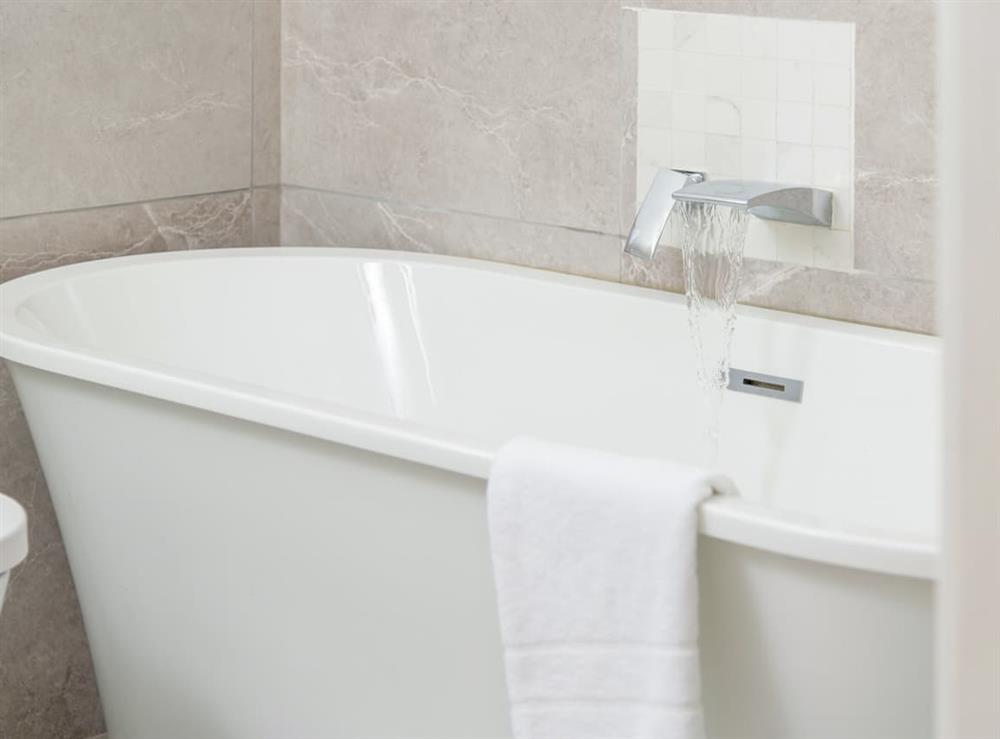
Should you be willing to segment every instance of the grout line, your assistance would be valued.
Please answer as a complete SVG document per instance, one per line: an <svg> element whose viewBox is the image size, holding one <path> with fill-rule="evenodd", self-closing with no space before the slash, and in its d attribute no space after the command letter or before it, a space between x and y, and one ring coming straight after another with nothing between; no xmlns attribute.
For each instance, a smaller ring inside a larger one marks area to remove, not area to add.
<svg viewBox="0 0 1000 739"><path fill-rule="evenodd" d="M257 227L258 215L253 196L257 164L257 154L255 142L255 132L258 112L255 97L256 90L257 44L257 2L250 2L251 11L249 41L250 67L250 105L249 128L249 170L250 194L249 210L250 218L250 241L252 245L258 245Z"/></svg>
<svg viewBox="0 0 1000 739"><path fill-rule="evenodd" d="M249 169L250 167L249 178L251 188L255 185L256 153L254 134L256 126L257 111L255 99L255 81L257 61L256 45L257 3L251 1L251 15L249 47L250 57L250 99L249 136Z"/></svg>
<svg viewBox="0 0 1000 739"><path fill-rule="evenodd" d="M273 60L277 67L277 94L276 98L277 114L276 122L277 126L276 136L277 158L275 177L280 187L283 174L284 146L284 87L285 83L284 62L284 0L277 0L277 59ZM280 209L279 211L279 235L280 233Z"/></svg>
<svg viewBox="0 0 1000 739"><path fill-rule="evenodd" d="M472 211L467 211L404 201L367 194L349 192L285 183L281 183L280 188L290 190L294 189L309 192L355 198L384 204L395 207L413 208L425 211L490 219L528 225L555 228L591 235L603 236L618 239L624 238L621 234L615 234L597 230L546 222L527 220L510 216L504 216Z"/></svg>
<svg viewBox="0 0 1000 739"><path fill-rule="evenodd" d="M251 191L254 187L249 186L222 190L188 193L139 200L118 202L84 207L32 212L10 216L0 217L0 222L9 221L24 218L105 210L115 208L166 202L171 201L192 198L232 194ZM277 185L260 186L255 189L265 189L269 187L277 187Z"/></svg>

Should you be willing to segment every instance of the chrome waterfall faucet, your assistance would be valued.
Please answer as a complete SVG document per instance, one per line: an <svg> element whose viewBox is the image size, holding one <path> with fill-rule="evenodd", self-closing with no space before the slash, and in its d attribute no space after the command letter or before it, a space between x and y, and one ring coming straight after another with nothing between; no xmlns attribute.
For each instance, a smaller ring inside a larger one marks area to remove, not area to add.
<svg viewBox="0 0 1000 739"><path fill-rule="evenodd" d="M675 204L674 193L689 185L705 182L704 173L674 169L660 168L657 173L637 213L623 250L631 255L648 261L652 259L667 222Z"/></svg>
<svg viewBox="0 0 1000 739"><path fill-rule="evenodd" d="M638 211L624 247L624 252L645 260L652 259L667 222L676 202L704 203L730 207L746 208L750 214L765 219L807 225L830 227L832 222L832 192L815 188L756 181L730 180L707 181L704 173L664 168L658 171Z"/></svg>

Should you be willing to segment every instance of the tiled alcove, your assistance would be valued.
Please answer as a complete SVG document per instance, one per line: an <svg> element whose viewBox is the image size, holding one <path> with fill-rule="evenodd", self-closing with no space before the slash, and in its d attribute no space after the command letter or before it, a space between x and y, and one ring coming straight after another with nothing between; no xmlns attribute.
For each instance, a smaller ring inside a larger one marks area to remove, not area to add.
<svg viewBox="0 0 1000 739"><path fill-rule="evenodd" d="M661 10L638 10L638 44L637 149L636 192L641 199L659 167L704 171L711 179L748 179L814 186L834 191L834 224L830 230L751 219L746 254L750 257L838 270L854 268L853 238L854 122L854 24L831 21L813 21ZM676 245L676 230L664 237Z"/></svg>

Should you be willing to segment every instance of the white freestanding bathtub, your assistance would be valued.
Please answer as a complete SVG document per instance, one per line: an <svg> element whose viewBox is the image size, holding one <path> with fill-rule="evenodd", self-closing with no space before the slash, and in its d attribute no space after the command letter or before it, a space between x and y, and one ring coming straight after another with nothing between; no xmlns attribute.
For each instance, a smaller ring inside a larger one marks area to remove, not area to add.
<svg viewBox="0 0 1000 739"><path fill-rule="evenodd" d="M698 398L682 297L491 263L378 251L285 248L161 254L88 263L25 276L0 288L1 352L10 365L51 489L80 598L112 739L308 739L412 737L482 739L509 734L485 517L484 488L492 453L506 439L522 433L636 454L699 462ZM702 657L708 731L712 739L914 739L931 736L931 611L939 425L937 341L927 337L744 308L736 332L733 366L805 381L801 404L728 391L723 412L719 465L740 486L742 498L714 498L703 506L700 552Z"/></svg>

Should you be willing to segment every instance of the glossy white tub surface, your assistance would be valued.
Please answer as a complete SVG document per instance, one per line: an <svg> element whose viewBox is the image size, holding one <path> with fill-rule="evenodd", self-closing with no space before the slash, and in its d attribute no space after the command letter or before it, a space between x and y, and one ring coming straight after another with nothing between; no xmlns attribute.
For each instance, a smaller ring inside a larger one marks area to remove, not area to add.
<svg viewBox="0 0 1000 739"><path fill-rule="evenodd" d="M682 296L476 261L381 251L282 248L161 254L93 262L31 275L0 286L0 353L8 360L52 491L82 605L111 737L493 737L508 732L482 492L493 452L508 438L523 433L581 445L702 463L698 394ZM930 605L936 528L938 345L928 337L753 309L740 309L732 365L806 382L802 404L727 392L717 465L740 487L740 498L714 498L703 506L700 552L703 668L709 731L712 738L930 737Z"/></svg>

